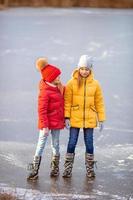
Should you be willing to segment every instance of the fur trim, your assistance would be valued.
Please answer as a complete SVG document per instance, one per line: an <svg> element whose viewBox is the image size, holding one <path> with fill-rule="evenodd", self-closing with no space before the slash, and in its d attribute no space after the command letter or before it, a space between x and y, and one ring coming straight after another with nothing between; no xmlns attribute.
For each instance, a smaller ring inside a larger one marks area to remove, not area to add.
<svg viewBox="0 0 133 200"><path fill-rule="evenodd" d="M80 68L75 68L77 69L74 69L71 75L72 77L77 78L78 77L79 69Z"/></svg>
<svg viewBox="0 0 133 200"><path fill-rule="evenodd" d="M48 66L48 62L47 58L38 58L36 61L36 67L40 72L47 64Z"/></svg>

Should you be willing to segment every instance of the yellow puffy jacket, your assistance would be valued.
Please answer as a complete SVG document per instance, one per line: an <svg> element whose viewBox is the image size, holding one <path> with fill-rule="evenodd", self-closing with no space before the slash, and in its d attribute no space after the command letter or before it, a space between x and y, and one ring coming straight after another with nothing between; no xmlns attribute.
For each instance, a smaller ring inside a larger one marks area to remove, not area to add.
<svg viewBox="0 0 133 200"><path fill-rule="evenodd" d="M72 79L68 81L65 91L65 116L66 118L70 118L71 127L84 128L93 128L97 126L97 122L100 121L104 121L105 119L105 115L104 102L102 92L100 85L98 81L94 79L93 72L91 71L90 75L86 78L82 78L82 83L79 89L78 84L78 74L79 72L77 68L73 73Z"/></svg>

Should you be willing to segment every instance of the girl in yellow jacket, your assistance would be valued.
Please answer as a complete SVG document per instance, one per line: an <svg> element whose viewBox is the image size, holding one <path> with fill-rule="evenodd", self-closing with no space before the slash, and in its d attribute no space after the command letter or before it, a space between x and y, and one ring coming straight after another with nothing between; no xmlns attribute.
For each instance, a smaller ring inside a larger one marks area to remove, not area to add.
<svg viewBox="0 0 133 200"><path fill-rule="evenodd" d="M84 140L86 148L85 157L86 172L87 177L91 178L95 178L94 167L94 158L93 135L93 129L99 125L100 131L102 131L103 127L103 123L105 120L105 113L103 96L102 91L100 85L98 81L94 79L94 77L92 69L93 65L92 58L86 55L82 55L80 58L77 69L73 72L72 77L68 82L66 86L65 95L65 122L66 128L70 130L70 134L68 143L67 150L64 167L63 177L71 177L72 173L73 162L74 162L75 149L78 139L80 128L82 128L84 133Z"/></svg>

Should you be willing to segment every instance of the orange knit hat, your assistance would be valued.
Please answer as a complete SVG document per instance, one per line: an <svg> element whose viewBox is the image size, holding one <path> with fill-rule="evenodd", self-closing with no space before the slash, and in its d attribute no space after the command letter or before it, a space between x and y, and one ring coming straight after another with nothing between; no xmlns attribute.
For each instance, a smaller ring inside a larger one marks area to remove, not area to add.
<svg viewBox="0 0 133 200"><path fill-rule="evenodd" d="M48 81L46 82L51 82L55 80L61 73L60 69L55 66L54 66L50 64L48 64L48 60L45 58L41 58L37 59L36 63L36 67L41 73L43 80Z"/></svg>

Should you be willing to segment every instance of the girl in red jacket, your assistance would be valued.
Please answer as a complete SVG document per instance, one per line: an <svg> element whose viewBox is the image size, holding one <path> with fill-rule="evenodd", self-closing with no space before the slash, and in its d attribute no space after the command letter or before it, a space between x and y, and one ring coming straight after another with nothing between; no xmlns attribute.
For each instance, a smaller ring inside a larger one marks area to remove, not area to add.
<svg viewBox="0 0 133 200"><path fill-rule="evenodd" d="M36 62L36 66L39 71L41 72L42 78L42 79L39 84L38 108L38 127L40 131L39 132L39 137L34 157L33 162L29 164L29 170L31 171L27 178L29 180L34 180L38 178L38 173L42 155L49 133L50 131L52 138L52 143L51 141L52 150L52 154L51 171L50 175L53 176L58 176L59 174L59 160L60 156L59 147L59 141L60 129L64 129L64 106L63 91L63 87L60 82L60 77L61 71L55 66L48 64L47 59L45 58L39 58Z"/></svg>

